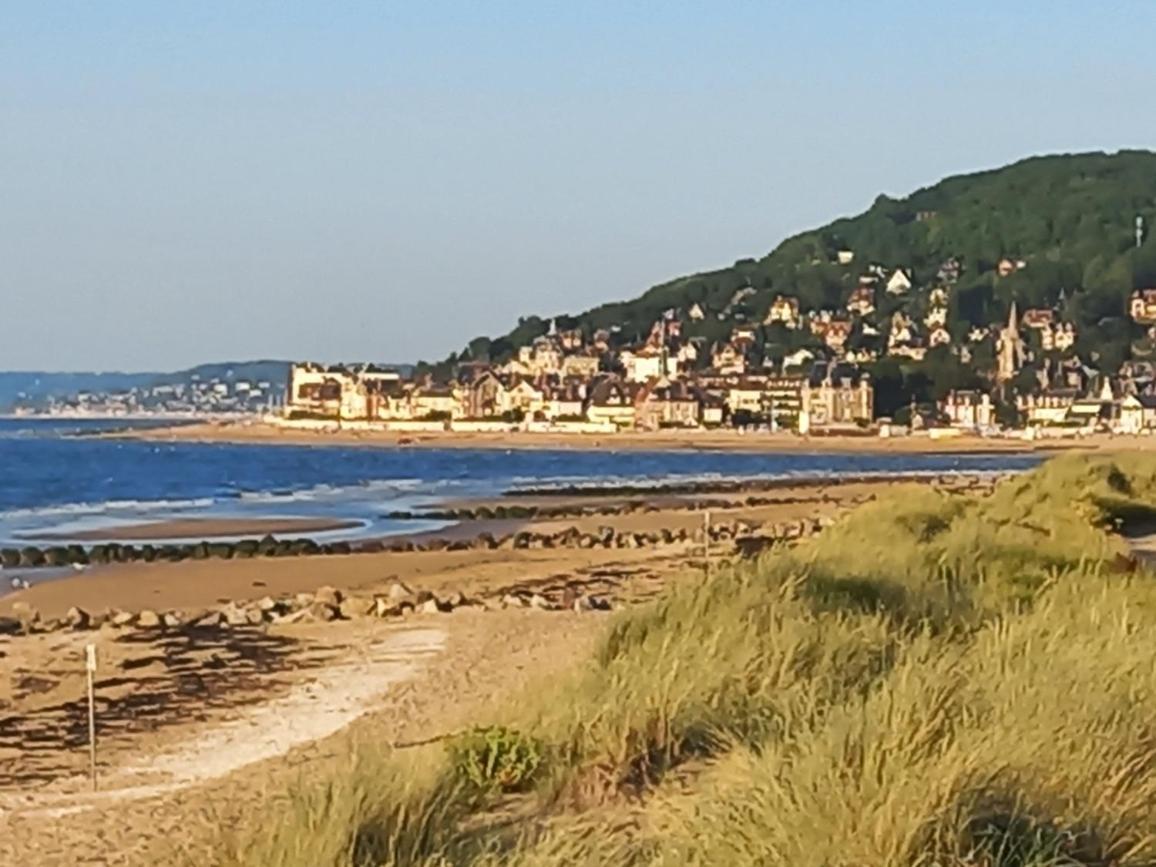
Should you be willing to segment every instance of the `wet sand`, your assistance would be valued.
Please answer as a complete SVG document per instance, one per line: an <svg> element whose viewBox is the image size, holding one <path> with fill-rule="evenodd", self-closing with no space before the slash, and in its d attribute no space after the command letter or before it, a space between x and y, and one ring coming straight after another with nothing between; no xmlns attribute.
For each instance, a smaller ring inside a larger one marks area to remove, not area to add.
<svg viewBox="0 0 1156 867"><path fill-rule="evenodd" d="M1110 442L1117 448L1128 447L1156 438L1130 438L1090 437L1082 439L1030 441L1021 439L968 436L933 439L927 434L886 438L865 434L799 436L791 433L740 432L733 430L688 431L626 431L614 434L514 433L475 433L453 432L415 433L342 429L316 430L289 428L259 422L229 423L208 422L183 426L121 432L110 437L159 441L387 447L618 450L721 450L774 452L913 453L951 454L1050 451L1078 448L1099 448Z"/></svg>
<svg viewBox="0 0 1156 867"><path fill-rule="evenodd" d="M357 521L320 518L183 518L110 527L70 533L50 532L24 536L28 540L43 541L72 540L102 542L109 541L179 539L190 540L209 540L217 538L254 537L277 534L303 535L351 529L361 526Z"/></svg>

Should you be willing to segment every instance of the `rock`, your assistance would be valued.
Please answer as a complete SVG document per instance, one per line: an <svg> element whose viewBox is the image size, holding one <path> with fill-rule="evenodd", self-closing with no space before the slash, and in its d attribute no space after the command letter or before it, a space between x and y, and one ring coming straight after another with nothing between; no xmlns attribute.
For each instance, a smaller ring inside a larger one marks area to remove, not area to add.
<svg viewBox="0 0 1156 867"><path fill-rule="evenodd" d="M254 606L243 610L245 620L248 625L261 625L265 623L266 619L266 612L258 607Z"/></svg>
<svg viewBox="0 0 1156 867"><path fill-rule="evenodd" d="M507 608L523 608L528 606L528 600L520 596L513 594L506 594L501 598L502 607Z"/></svg>
<svg viewBox="0 0 1156 867"><path fill-rule="evenodd" d="M19 633L23 628L20 620L14 617L0 616L0 635L14 635Z"/></svg>
<svg viewBox="0 0 1156 867"><path fill-rule="evenodd" d="M593 605L588 597L581 595L575 597L568 607L578 613L593 610Z"/></svg>
<svg viewBox="0 0 1156 867"><path fill-rule="evenodd" d="M529 607L540 610L553 610L554 606L550 601L540 594L533 594L529 600Z"/></svg>
<svg viewBox="0 0 1156 867"><path fill-rule="evenodd" d="M175 611L165 613L162 617L162 622L165 628L180 628L183 624L183 619L180 613Z"/></svg>
<svg viewBox="0 0 1156 867"><path fill-rule="evenodd" d="M313 602L320 603L333 607L340 605L343 597L340 591L333 587L328 585L320 588L313 594Z"/></svg>
<svg viewBox="0 0 1156 867"><path fill-rule="evenodd" d="M305 621L311 617L311 612L309 608L301 608L293 612L275 617L273 623L280 624L293 624Z"/></svg>
<svg viewBox="0 0 1156 867"><path fill-rule="evenodd" d="M338 607L342 618L345 619L352 619L362 617L374 613L376 601L367 600L363 598L345 597Z"/></svg>
<svg viewBox="0 0 1156 867"><path fill-rule="evenodd" d="M151 629L160 627L162 623L160 615L155 611L148 609L144 609L136 616L136 624L138 628Z"/></svg>
<svg viewBox="0 0 1156 867"><path fill-rule="evenodd" d="M247 612L234 603L229 603L220 610L220 614L225 624L229 626L246 626L249 622Z"/></svg>
<svg viewBox="0 0 1156 867"><path fill-rule="evenodd" d="M305 609L308 613L309 618L315 620L323 622L329 622L340 618L341 615L338 606L321 600L317 600L307 609Z"/></svg>
<svg viewBox="0 0 1156 867"><path fill-rule="evenodd" d="M441 608L437 599L431 596L431 597L418 604L416 608L417 612L425 614L441 613Z"/></svg>
<svg viewBox="0 0 1156 867"><path fill-rule="evenodd" d="M263 597L255 603L258 609L265 612L274 612L278 607L278 602L270 596Z"/></svg>
<svg viewBox="0 0 1156 867"><path fill-rule="evenodd" d="M133 613L125 611L115 611L110 618L109 622L115 627L125 627L132 624L135 618Z"/></svg>
<svg viewBox="0 0 1156 867"><path fill-rule="evenodd" d="M224 619L222 613L216 610L204 612L192 618L188 621L189 628L216 628L220 627Z"/></svg>
<svg viewBox="0 0 1156 867"><path fill-rule="evenodd" d="M441 601L444 607L452 610L462 606L466 603L466 597L460 592L454 591L443 597Z"/></svg>
<svg viewBox="0 0 1156 867"><path fill-rule="evenodd" d="M395 603L404 600L408 600L414 596L413 590L400 581L396 581L390 585L387 591L387 595L388 599Z"/></svg>
<svg viewBox="0 0 1156 867"><path fill-rule="evenodd" d="M313 594L309 593L299 593L294 596L293 603L293 608L307 608L314 600Z"/></svg>
<svg viewBox="0 0 1156 867"><path fill-rule="evenodd" d="M24 631L31 631L40 621L40 615L39 611L28 603L24 602L15 602L12 607L12 611Z"/></svg>
<svg viewBox="0 0 1156 867"><path fill-rule="evenodd" d="M91 624L91 620L90 616L87 612L80 608L74 606L69 608L65 615L64 620L68 627L77 630L84 630L89 628Z"/></svg>

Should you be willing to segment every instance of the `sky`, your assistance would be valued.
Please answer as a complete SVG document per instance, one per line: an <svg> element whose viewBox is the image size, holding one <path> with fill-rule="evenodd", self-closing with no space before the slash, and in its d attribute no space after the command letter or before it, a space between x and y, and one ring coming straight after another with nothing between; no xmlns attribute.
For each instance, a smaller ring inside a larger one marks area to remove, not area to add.
<svg viewBox="0 0 1156 867"><path fill-rule="evenodd" d="M865 209L881 191L900 196L949 174L996 166L1036 153L1156 147L1155 11L1148 0L1136 2L933 2L579 2L481 0L392 2L155 2L8 0L0 4L0 370L167 370L207 361L264 358L398 362L442 358L480 334L503 334L523 315L573 312L635 295L670 278L765 254L789 234Z"/></svg>

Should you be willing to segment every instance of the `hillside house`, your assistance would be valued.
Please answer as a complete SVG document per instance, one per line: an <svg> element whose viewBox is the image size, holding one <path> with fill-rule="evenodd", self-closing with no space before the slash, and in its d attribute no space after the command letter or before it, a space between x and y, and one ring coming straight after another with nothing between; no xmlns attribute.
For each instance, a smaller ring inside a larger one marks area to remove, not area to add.
<svg viewBox="0 0 1156 867"><path fill-rule="evenodd" d="M712 353L712 366L716 372L722 375L741 375L746 372L747 364L744 353L731 343L727 342L717 346Z"/></svg>
<svg viewBox="0 0 1156 867"><path fill-rule="evenodd" d="M854 252L849 249L841 249L836 252L836 261L839 265L844 266L850 265L854 260Z"/></svg>
<svg viewBox="0 0 1156 867"><path fill-rule="evenodd" d="M700 304L696 302L691 305L687 314L689 319L693 321L702 321L705 317L705 312Z"/></svg>
<svg viewBox="0 0 1156 867"><path fill-rule="evenodd" d="M1005 258L1000 259L996 266L997 274L1001 277L1008 277L1027 266L1026 260L1018 259Z"/></svg>
<svg viewBox="0 0 1156 867"><path fill-rule="evenodd" d="M586 409L586 419L595 423L610 423L622 428L633 428L636 420L635 398L641 388L638 384L625 382L612 378L607 378L596 384L592 390Z"/></svg>
<svg viewBox="0 0 1156 867"><path fill-rule="evenodd" d="M1146 394L1132 394L1123 398L1120 403L1118 426L1118 430L1123 433L1134 434L1156 430L1156 395Z"/></svg>
<svg viewBox="0 0 1156 867"><path fill-rule="evenodd" d="M534 340L530 347L522 347L519 351L519 361L529 369L530 374L535 376L556 374L560 371L562 362L562 352L560 347L554 340L547 337L540 337Z"/></svg>
<svg viewBox="0 0 1156 867"><path fill-rule="evenodd" d="M551 421L562 420L579 420L584 418L586 387L584 383L578 382L567 382L554 387L545 388L540 407L536 412L535 416Z"/></svg>
<svg viewBox="0 0 1156 867"><path fill-rule="evenodd" d="M950 345L951 341L950 333L943 326L939 326L930 331L927 339L929 348Z"/></svg>
<svg viewBox="0 0 1156 867"><path fill-rule="evenodd" d="M800 318L799 303L797 298L777 295L769 308L764 324L781 324L790 329L798 328L800 324Z"/></svg>
<svg viewBox="0 0 1156 867"><path fill-rule="evenodd" d="M901 295L910 291L913 285L910 272L900 268L896 268L887 281L885 288L887 293L893 295Z"/></svg>
<svg viewBox="0 0 1156 867"><path fill-rule="evenodd" d="M677 360L669 358L665 349L647 346L637 351L626 350L619 354L619 360L623 366L626 380L640 383L677 374Z"/></svg>
<svg viewBox="0 0 1156 867"><path fill-rule="evenodd" d="M830 348L837 351L842 349L850 335L852 327L850 322L845 320L832 320L829 324L823 337L825 344Z"/></svg>
<svg viewBox="0 0 1156 867"><path fill-rule="evenodd" d="M563 378L592 379L598 375L600 368L600 359L597 355L589 354L571 354L563 357L560 374Z"/></svg>
<svg viewBox="0 0 1156 867"><path fill-rule="evenodd" d="M1073 323L1056 323L1040 330L1042 348L1046 351L1066 351L1074 346L1076 338L1076 332Z"/></svg>
<svg viewBox="0 0 1156 867"><path fill-rule="evenodd" d="M995 424L995 409L989 394L973 390L950 391L944 400L940 401L938 408L941 415L945 416L951 426L975 430L992 428Z"/></svg>
<svg viewBox="0 0 1156 867"><path fill-rule="evenodd" d="M1022 325L1026 328L1041 331L1045 329L1050 329L1056 319L1056 315L1054 310L1047 308L1032 308L1025 311L1022 318Z"/></svg>
<svg viewBox="0 0 1156 867"><path fill-rule="evenodd" d="M914 339L915 335L912 322L902 311L898 311L892 316L888 339L888 347L910 343Z"/></svg>
<svg viewBox="0 0 1156 867"><path fill-rule="evenodd" d="M664 383L643 388L637 396L635 424L639 429L652 430L675 427L682 428L692 428L700 425L700 401L698 396L683 383Z"/></svg>
<svg viewBox="0 0 1156 867"><path fill-rule="evenodd" d="M453 388L447 386L425 385L416 388L409 394L409 417L415 419L455 418L464 415L464 408Z"/></svg>
<svg viewBox="0 0 1156 867"><path fill-rule="evenodd" d="M815 357L815 353L804 347L784 356L782 364L784 372L794 370L809 369Z"/></svg>
<svg viewBox="0 0 1156 867"><path fill-rule="evenodd" d="M928 310L924 320L925 324L929 329L942 328L946 326L948 312L946 307L940 306L931 306Z"/></svg>
<svg viewBox="0 0 1156 867"><path fill-rule="evenodd" d="M499 417L504 411L507 404L506 397L506 386L496 373L491 370L472 377L466 386L464 398L464 412L466 417L475 419L494 418Z"/></svg>
<svg viewBox="0 0 1156 867"><path fill-rule="evenodd" d="M581 329L576 328L574 329L565 329L557 332L557 340L559 345L564 351L573 352L580 350L584 345L584 336Z"/></svg>
<svg viewBox="0 0 1156 867"><path fill-rule="evenodd" d="M936 281L946 286L951 286L958 282L963 270L962 264L958 258L954 257L950 257L939 265L936 275Z"/></svg>
<svg viewBox="0 0 1156 867"><path fill-rule="evenodd" d="M1129 308L1130 316L1135 322L1148 325L1156 323L1156 288L1135 290L1130 297Z"/></svg>
<svg viewBox="0 0 1156 867"><path fill-rule="evenodd" d="M868 375L857 367L839 364L818 363L806 381L801 394L800 431L831 425L862 424L869 423L874 417L874 392Z"/></svg>
<svg viewBox="0 0 1156 867"><path fill-rule="evenodd" d="M853 289L847 302L846 309L850 313L862 316L870 315L875 309L875 293L873 287L861 285Z"/></svg>

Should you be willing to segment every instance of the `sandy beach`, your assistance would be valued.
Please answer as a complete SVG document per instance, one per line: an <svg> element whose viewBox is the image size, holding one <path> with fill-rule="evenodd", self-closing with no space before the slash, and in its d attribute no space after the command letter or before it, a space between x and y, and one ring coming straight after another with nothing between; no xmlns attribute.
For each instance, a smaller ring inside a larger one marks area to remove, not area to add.
<svg viewBox="0 0 1156 867"><path fill-rule="evenodd" d="M871 435L800 436L790 433L743 432L735 430L687 431L625 431L610 435L517 432L511 433L477 433L469 432L409 433L344 429L312 430L283 427L261 422L209 422L179 426L117 432L106 436L150 441L439 448L565 449L584 450L720 450L782 452L945 453L959 454L1046 451L1116 447L1144 447L1151 438L1122 438L1099 435L1076 439L1033 440L960 436L934 439L925 434L888 438Z"/></svg>

